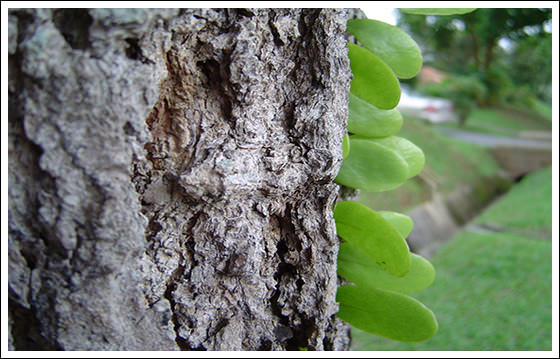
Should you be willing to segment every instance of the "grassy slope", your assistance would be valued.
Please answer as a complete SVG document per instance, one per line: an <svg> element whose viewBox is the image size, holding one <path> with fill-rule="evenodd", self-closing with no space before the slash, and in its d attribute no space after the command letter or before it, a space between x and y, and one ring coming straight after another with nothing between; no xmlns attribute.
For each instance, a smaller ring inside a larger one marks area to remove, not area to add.
<svg viewBox="0 0 560 359"><path fill-rule="evenodd" d="M504 136L516 136L518 132L527 130L534 131L551 131L551 107L539 102L536 107L539 111L521 110L510 107L494 108L479 108L474 110L470 115L463 130L485 133ZM458 128L457 123L446 123L437 126L451 128ZM550 110L550 119L548 116Z"/></svg>
<svg viewBox="0 0 560 359"><path fill-rule="evenodd" d="M538 100L534 100L533 104L535 111L549 121L552 121L552 105Z"/></svg>
<svg viewBox="0 0 560 359"><path fill-rule="evenodd" d="M476 224L486 224L503 226L517 233L522 233L528 235L541 235L550 236L552 229L552 168L548 168L529 175L525 178L509 192L507 196L490 207L476 220Z"/></svg>
<svg viewBox="0 0 560 359"><path fill-rule="evenodd" d="M552 261L550 241L509 233L481 233L463 232L442 247L431 261L436 269L437 275L434 284L416 297L435 312L440 325L438 333L428 341L421 343L401 343L371 335L358 330L353 330L353 350L551 350L551 282ZM526 178L484 214L483 218L490 219L502 226L509 225L516 230L520 228L547 230L551 222L550 169L545 169ZM512 207L508 214L502 213L505 207ZM529 214L537 208L539 214ZM525 197L530 204L521 202Z"/></svg>
<svg viewBox="0 0 560 359"><path fill-rule="evenodd" d="M462 183L473 183L482 176L490 176L496 173L499 167L489 151L478 146L450 139L439 134L428 125L418 120L406 117L403 126L397 135L406 138L421 148L424 152L426 160L425 170L434 175L438 183L438 191L447 192L452 190ZM371 193L362 191L360 195L360 201L373 209L404 211L412 208L430 198L429 186L417 176L398 188L387 192Z"/></svg>

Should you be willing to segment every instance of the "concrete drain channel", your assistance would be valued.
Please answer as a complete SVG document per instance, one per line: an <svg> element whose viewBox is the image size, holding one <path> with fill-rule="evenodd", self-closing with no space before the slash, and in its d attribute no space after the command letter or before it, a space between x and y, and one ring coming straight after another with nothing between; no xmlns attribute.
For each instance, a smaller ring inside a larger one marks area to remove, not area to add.
<svg viewBox="0 0 560 359"><path fill-rule="evenodd" d="M414 222L414 227L407 239L411 251L427 258L431 257L440 247L460 231L468 227L470 221L501 196L507 192L511 186L512 182L507 175L502 174L489 178L482 178L473 186L464 186L448 194L434 193L431 200L420 205L407 213Z"/></svg>
<svg viewBox="0 0 560 359"><path fill-rule="evenodd" d="M473 143L490 147L492 152L502 169L496 176L480 178L478 182L471 186L463 186L448 194L437 193L432 183L432 199L411 210L408 214L414 221L414 227L407 240L412 251L428 258L432 256L442 244L448 241L460 231L465 229L473 231L500 231L499 229L482 227L470 223L473 219L502 195L508 192L514 182L519 181L524 175L551 165L552 161L552 153L551 136L549 132L527 131L520 134L520 138L502 138L494 136L469 133L465 131L451 131L446 130L445 134Z"/></svg>

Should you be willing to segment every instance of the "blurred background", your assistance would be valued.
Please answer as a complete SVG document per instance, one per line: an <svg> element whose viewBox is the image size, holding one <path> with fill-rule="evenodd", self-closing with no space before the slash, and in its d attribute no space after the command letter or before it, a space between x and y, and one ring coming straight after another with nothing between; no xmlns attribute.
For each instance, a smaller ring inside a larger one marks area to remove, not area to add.
<svg viewBox="0 0 560 359"><path fill-rule="evenodd" d="M402 343L374 336L358 330L353 330L353 350L552 350L552 27L552 9L478 9L469 14L453 16L429 16L404 14L395 9L365 8L367 17L396 25L409 34L420 46L425 61L421 72L413 79L401 82L403 93L398 107L404 118L403 127L397 135L409 139L425 152L426 164L423 172L396 190L376 193L361 192L359 200L374 210L390 210L406 213L413 218L415 226L408 240L411 250L430 259L436 270L436 279L432 286L415 296L437 315L440 330L432 339L421 343Z"/></svg>

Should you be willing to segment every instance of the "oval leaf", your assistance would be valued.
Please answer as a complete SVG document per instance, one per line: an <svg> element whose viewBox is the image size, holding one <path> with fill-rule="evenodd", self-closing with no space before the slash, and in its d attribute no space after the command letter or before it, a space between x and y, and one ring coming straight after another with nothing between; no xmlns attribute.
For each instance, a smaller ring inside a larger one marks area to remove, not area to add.
<svg viewBox="0 0 560 359"><path fill-rule="evenodd" d="M348 134L343 137L342 145L343 159L345 159L348 155L350 151L350 142Z"/></svg>
<svg viewBox="0 0 560 359"><path fill-rule="evenodd" d="M399 10L403 12L403 13L421 15L460 15L472 12L477 8L400 8Z"/></svg>
<svg viewBox="0 0 560 359"><path fill-rule="evenodd" d="M392 136L378 139L368 139L361 136L356 136L356 139L364 139L372 141L398 154L406 161L409 170L408 172L407 179L415 176L423 169L425 162L425 157L423 151L416 145L404 138L396 136Z"/></svg>
<svg viewBox="0 0 560 359"><path fill-rule="evenodd" d="M357 96L381 109L392 109L397 105L400 99L401 91L399 83L392 70L378 57L373 54L369 51L355 44L348 43L348 54L353 77L351 84L351 92Z"/></svg>
<svg viewBox="0 0 560 359"><path fill-rule="evenodd" d="M337 300L340 304L337 316L357 328L373 334L400 341L409 342L414 342L426 340L433 336L437 331L438 327L437 321L433 313L419 301L415 299L402 294L382 290L369 287L351 286L341 286L337 292Z"/></svg>
<svg viewBox="0 0 560 359"><path fill-rule="evenodd" d="M356 19L347 21L347 31L351 33L365 48L377 56L391 68L399 78L406 79L414 77L420 70L422 66L422 58L420 49L414 40L402 30L395 26L380 21L368 19Z"/></svg>
<svg viewBox="0 0 560 359"><path fill-rule="evenodd" d="M392 148L377 142L373 139L360 139L353 136L350 139L351 152L343 162L335 181L340 184L349 187L373 192L389 190L398 187L409 178L409 166L405 159Z"/></svg>
<svg viewBox="0 0 560 359"><path fill-rule="evenodd" d="M400 213L389 211L376 211L380 215L398 230L405 239L408 236L412 230L414 224L412 220L409 216Z"/></svg>
<svg viewBox="0 0 560 359"><path fill-rule="evenodd" d="M410 253L410 269L408 273L402 277L396 277L384 270L363 253L355 248L349 243L341 243L338 255L337 271L341 277L360 286L368 286L386 290L393 291L405 294L412 294L420 292L431 285L435 278L435 271L430 262L418 255Z"/></svg>
<svg viewBox="0 0 560 359"><path fill-rule="evenodd" d="M376 139L377 142L382 144L388 147L393 149L403 157L407 163L409 167L409 171L408 176L410 178L415 176L420 173L424 166L425 162L425 157L423 151L418 147L411 142L404 138L395 136L385 138L381 139Z"/></svg>
<svg viewBox="0 0 560 359"><path fill-rule="evenodd" d="M349 111L347 127L349 132L365 137L374 138L386 137L397 133L400 129L403 122L402 115L396 109L386 110L382 110L350 93L349 94Z"/></svg>
<svg viewBox="0 0 560 359"><path fill-rule="evenodd" d="M363 205L357 202L349 201L337 203L334 213L334 217L336 225L337 233L341 238L382 268L395 276L403 276L410 270L410 259L408 246L405 240L394 227L374 211Z"/></svg>

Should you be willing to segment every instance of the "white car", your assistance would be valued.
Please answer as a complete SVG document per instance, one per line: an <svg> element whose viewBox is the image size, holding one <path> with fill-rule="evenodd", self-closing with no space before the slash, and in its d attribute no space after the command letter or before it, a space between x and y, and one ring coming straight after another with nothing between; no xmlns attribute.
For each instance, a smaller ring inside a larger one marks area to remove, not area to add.
<svg viewBox="0 0 560 359"><path fill-rule="evenodd" d="M453 110L453 103L449 100L440 98L423 96L411 90L405 86L401 86L402 91L400 101L396 108L404 115L426 120L432 123L437 123L453 121L458 121L458 116Z"/></svg>

